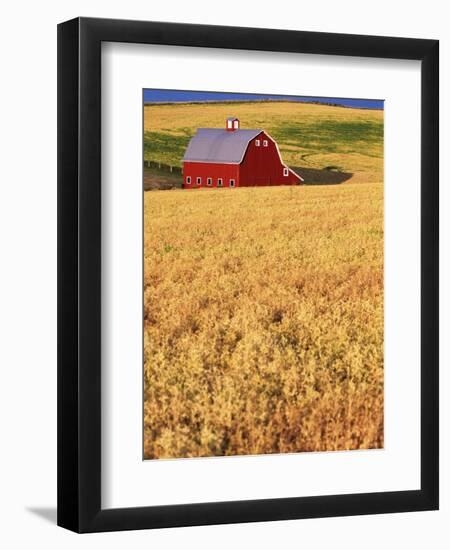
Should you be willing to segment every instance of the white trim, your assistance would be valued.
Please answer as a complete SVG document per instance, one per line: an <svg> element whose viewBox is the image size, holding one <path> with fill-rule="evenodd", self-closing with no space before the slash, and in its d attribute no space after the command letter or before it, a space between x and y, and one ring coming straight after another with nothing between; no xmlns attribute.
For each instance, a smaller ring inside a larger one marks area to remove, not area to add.
<svg viewBox="0 0 450 550"><path fill-rule="evenodd" d="M263 141L263 147L268 147L268 140L266 139L264 140Z"/></svg>
<svg viewBox="0 0 450 550"><path fill-rule="evenodd" d="M223 178L218 178L217 181L217 186L219 187L223 187ZM219 183L220 181L220 185Z"/></svg>
<svg viewBox="0 0 450 550"><path fill-rule="evenodd" d="M255 139L255 145L256 147L260 147L260 141L262 140L258 139ZM247 146L248 148L248 143Z"/></svg>
<svg viewBox="0 0 450 550"><path fill-rule="evenodd" d="M277 150L280 161L283 166L283 167L288 168L289 171L297 177L303 182L304 180L302 177L284 163L277 143L268 133L264 131L265 135L274 143Z"/></svg>
<svg viewBox="0 0 450 550"><path fill-rule="evenodd" d="M301 182L304 182L304 178L303 178L297 173L295 171L288 167L288 170L297 177L299 178Z"/></svg>
<svg viewBox="0 0 450 550"><path fill-rule="evenodd" d="M188 185L192 184L191 183L191 176L186 176L186 181L184 182Z"/></svg>
<svg viewBox="0 0 450 550"><path fill-rule="evenodd" d="M289 176L289 168L285 166L283 168L283 177L285 177Z"/></svg>
<svg viewBox="0 0 450 550"><path fill-rule="evenodd" d="M198 176L196 178L196 185L201 185L202 183L202 177Z"/></svg>
<svg viewBox="0 0 450 550"><path fill-rule="evenodd" d="M207 186L212 186L213 178L211 177L207 177L206 180Z"/></svg>
<svg viewBox="0 0 450 550"><path fill-rule="evenodd" d="M230 178L229 181L229 186L231 187L235 187L236 185L235 179L234 178Z"/></svg>

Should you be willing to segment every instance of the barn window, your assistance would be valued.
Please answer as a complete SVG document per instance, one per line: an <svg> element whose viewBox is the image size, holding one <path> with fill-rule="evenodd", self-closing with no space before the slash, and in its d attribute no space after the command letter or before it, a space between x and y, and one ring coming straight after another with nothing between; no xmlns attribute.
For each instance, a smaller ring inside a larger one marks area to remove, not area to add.
<svg viewBox="0 0 450 550"><path fill-rule="evenodd" d="M191 178L192 177L188 176L186 178L186 184L189 184L187 185L191 184Z"/></svg>
<svg viewBox="0 0 450 550"><path fill-rule="evenodd" d="M213 178L209 177L207 179L207 185L210 186L212 185L212 179Z"/></svg>
<svg viewBox="0 0 450 550"><path fill-rule="evenodd" d="M196 183L197 185L201 185L201 177L197 177L196 179Z"/></svg>
<svg viewBox="0 0 450 550"><path fill-rule="evenodd" d="M285 167L284 169L283 167L283 176L287 177L289 174L289 169Z"/></svg>
<svg viewBox="0 0 450 550"><path fill-rule="evenodd" d="M239 122L238 120L234 120L233 125L234 123L234 129L238 129L239 127Z"/></svg>
<svg viewBox="0 0 450 550"><path fill-rule="evenodd" d="M229 183L230 187L235 187L235 181L234 179L230 179Z"/></svg>
<svg viewBox="0 0 450 550"><path fill-rule="evenodd" d="M218 178L217 183L218 187L222 187L223 185L223 180L222 178Z"/></svg>
<svg viewBox="0 0 450 550"><path fill-rule="evenodd" d="M255 146L258 147L260 146L260 140L255 140Z"/></svg>
<svg viewBox="0 0 450 550"><path fill-rule="evenodd" d="M266 147L268 146L268 140L263 140L263 146Z"/></svg>

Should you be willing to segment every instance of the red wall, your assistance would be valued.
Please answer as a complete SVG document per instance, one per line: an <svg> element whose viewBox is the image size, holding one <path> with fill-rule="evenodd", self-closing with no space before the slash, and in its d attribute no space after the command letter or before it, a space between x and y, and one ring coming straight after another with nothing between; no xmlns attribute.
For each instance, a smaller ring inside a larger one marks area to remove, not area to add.
<svg viewBox="0 0 450 550"><path fill-rule="evenodd" d="M235 164L219 164L211 163L209 164L197 162L184 162L183 171L183 188L188 189L217 187L217 182L218 178L223 178L223 187L229 187L229 180L234 178L236 187L239 186L239 165ZM207 178L212 176L212 186L207 186ZM201 185L196 185L196 177L202 177ZM191 185L186 184L186 177L191 176Z"/></svg>
<svg viewBox="0 0 450 550"><path fill-rule="evenodd" d="M216 187L218 178L223 178L223 187L229 187L229 180L234 178L236 186L294 185L301 183L300 179L290 171L287 176L283 176L283 165L275 142L270 139L265 132L261 133L249 143L243 161L239 164L227 164L192 162L184 162L183 171L183 189L192 189ZM212 186L207 186L207 177L212 177ZM197 186L196 177L201 177L201 184ZM187 184L186 179L190 175L192 184ZM257 138L260 142L260 146L256 146ZM265 139L268 143L267 147L263 145Z"/></svg>
<svg viewBox="0 0 450 550"><path fill-rule="evenodd" d="M240 176L240 186L290 185L301 183L301 180L290 171L287 176L283 176L283 165L275 142L270 139L264 131L250 142L241 165ZM268 143L267 148L262 144L265 139ZM260 146L256 146L256 140L260 140Z"/></svg>

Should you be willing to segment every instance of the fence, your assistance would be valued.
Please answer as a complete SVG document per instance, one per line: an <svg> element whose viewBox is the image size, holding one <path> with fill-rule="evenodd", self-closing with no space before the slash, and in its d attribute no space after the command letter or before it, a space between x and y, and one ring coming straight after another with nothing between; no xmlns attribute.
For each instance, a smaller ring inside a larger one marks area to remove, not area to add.
<svg viewBox="0 0 450 550"><path fill-rule="evenodd" d="M148 160L144 160L144 167L149 168L157 169L161 171L173 173L177 174L181 174L182 170L180 166L175 166L159 162Z"/></svg>

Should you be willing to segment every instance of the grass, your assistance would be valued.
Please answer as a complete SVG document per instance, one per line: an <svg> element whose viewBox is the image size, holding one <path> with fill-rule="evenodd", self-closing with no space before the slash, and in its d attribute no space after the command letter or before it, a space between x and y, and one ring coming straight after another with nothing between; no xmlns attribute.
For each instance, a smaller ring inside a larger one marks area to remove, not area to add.
<svg viewBox="0 0 450 550"><path fill-rule="evenodd" d="M252 103L244 102L232 103L144 105L144 158L174 165L181 166L185 148L198 127L224 127L225 117L232 115L241 118L241 128L262 128L277 140L283 159L288 165L320 170L332 165L339 170L352 173L351 182L378 182L383 180L383 111L360 109L351 109L335 106L274 101Z"/></svg>
<svg viewBox="0 0 450 550"><path fill-rule="evenodd" d="M358 153L369 148L373 148L373 155L377 156L381 153L379 146L383 139L383 125L376 121L336 121L332 119L313 123L289 123L281 125L273 130L273 137L279 142L286 145L296 147L299 142L305 148L311 150L319 150L323 153Z"/></svg>
<svg viewBox="0 0 450 550"><path fill-rule="evenodd" d="M361 183L364 173L370 180L379 174L380 135L379 112L355 112L355 127L335 145L333 137L347 132L344 119L316 135L306 136L292 154L304 149L327 165L351 168L348 155L362 155L358 179L337 186L252 188L186 191L181 190L144 192L144 458L167 458L375 448L383 447L383 186L381 182ZM146 125L152 120L158 134L179 135L178 147L187 134L187 106L161 106L161 118L146 117ZM298 112L284 125L273 121L274 135L279 127L286 147L295 147L294 137L301 129ZM223 112L216 106L203 106L201 112L192 106L205 126L223 123ZM338 109L336 117L347 117L355 110L301 105L299 109ZM365 153L360 151L360 133L367 124L369 138ZM357 119L368 114L374 117L370 124ZM265 114L255 110L251 124ZM326 119L318 115L317 128ZM272 104L257 109L273 109ZM233 111L239 117L238 105Z"/></svg>

